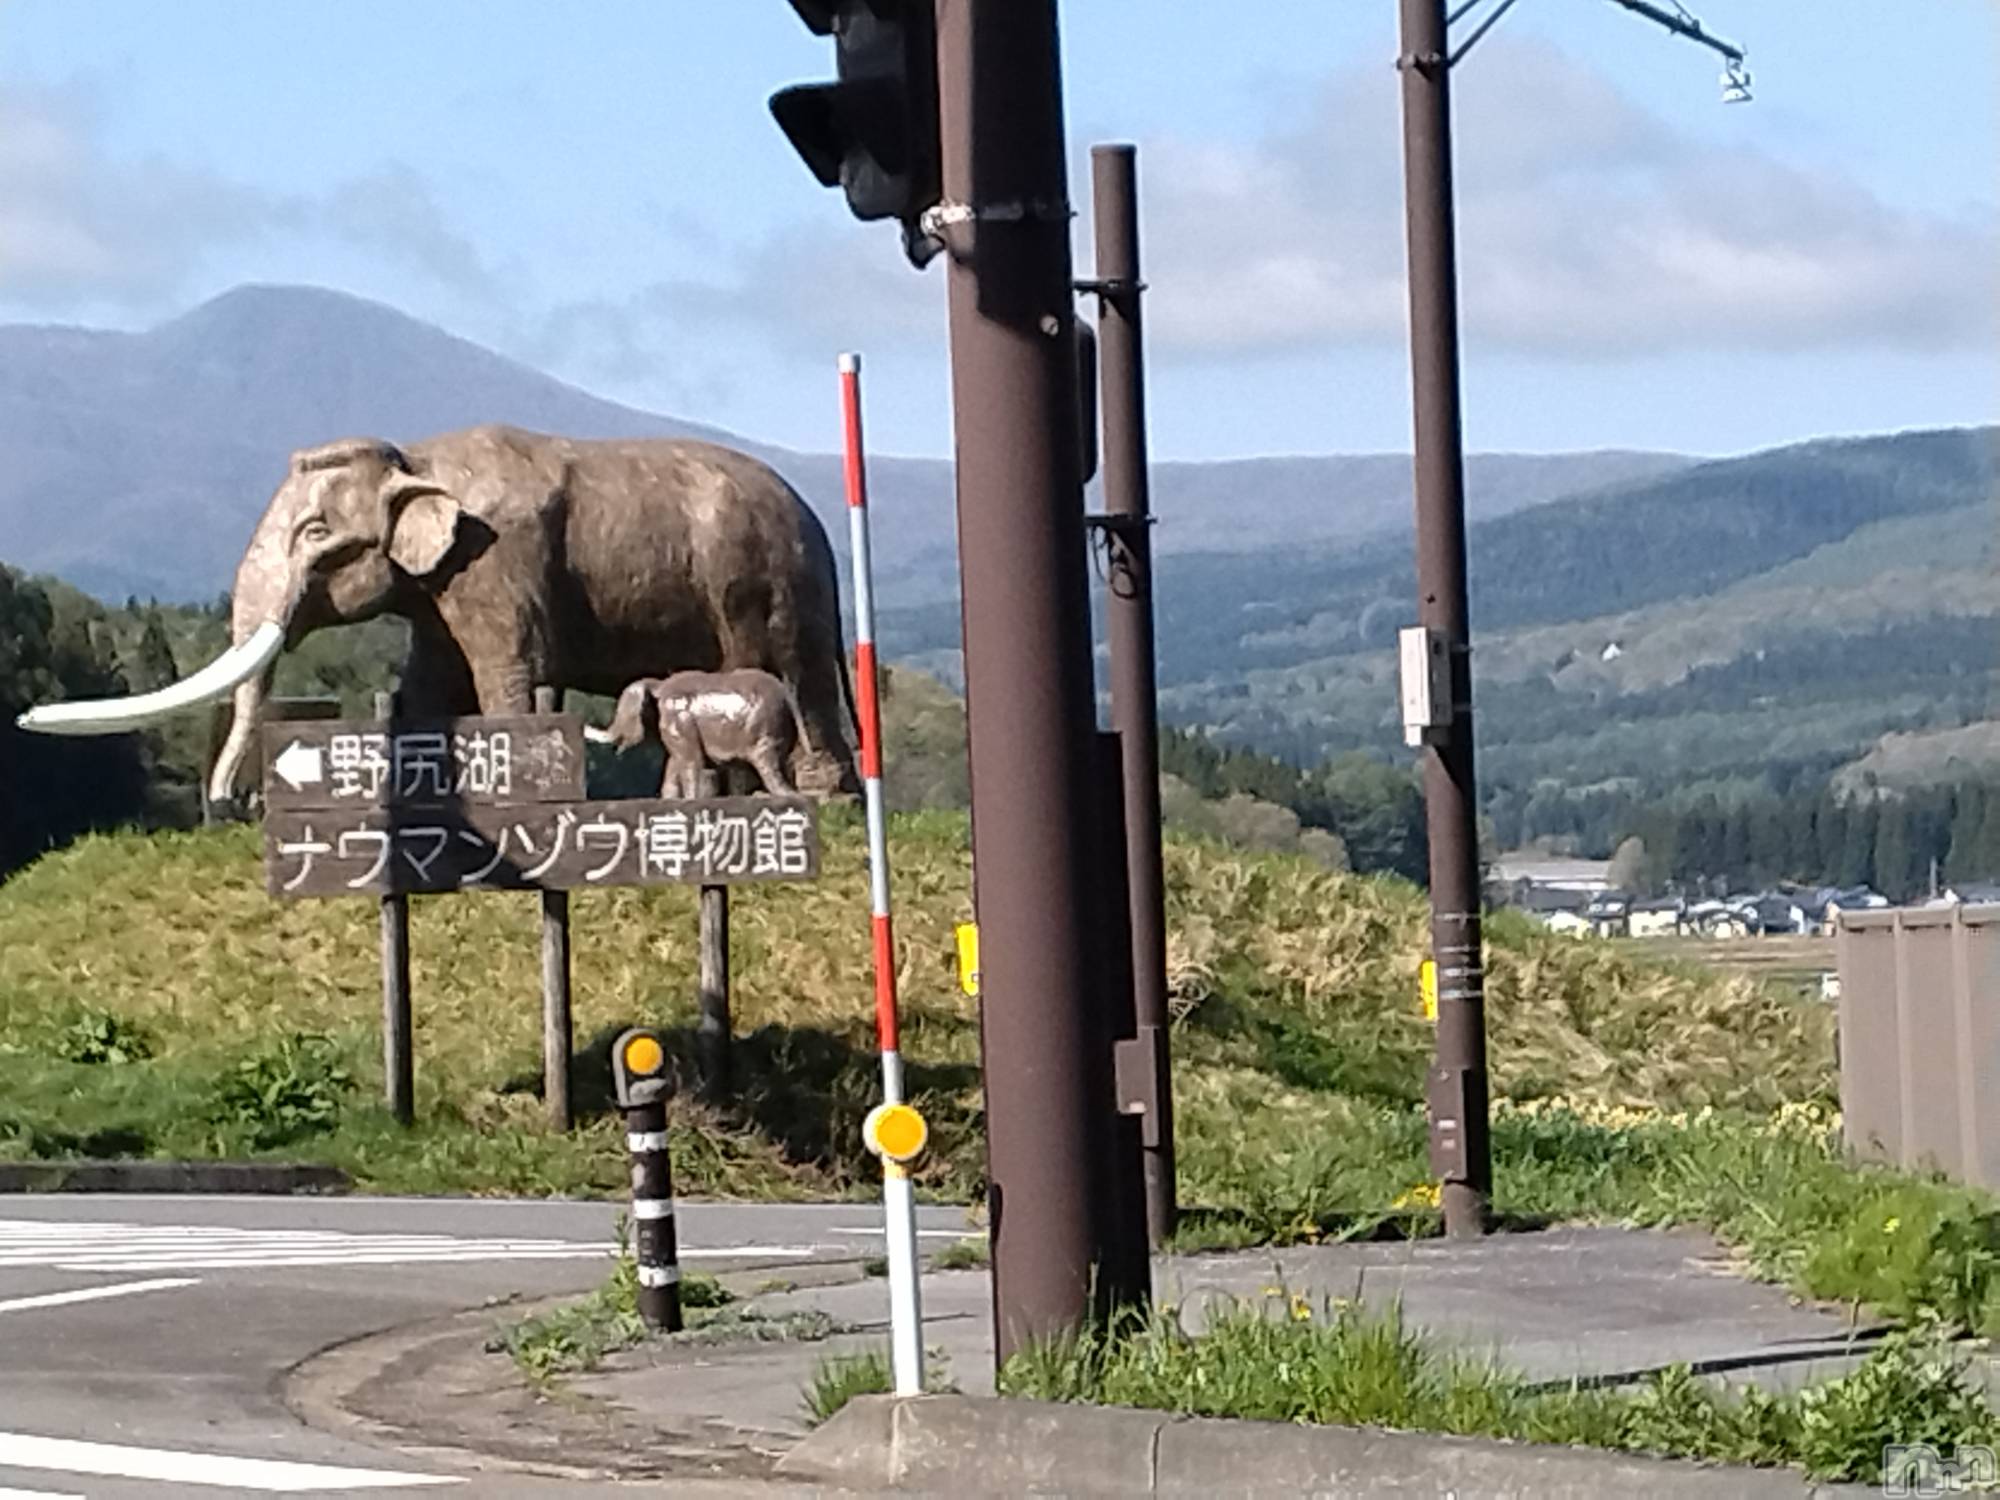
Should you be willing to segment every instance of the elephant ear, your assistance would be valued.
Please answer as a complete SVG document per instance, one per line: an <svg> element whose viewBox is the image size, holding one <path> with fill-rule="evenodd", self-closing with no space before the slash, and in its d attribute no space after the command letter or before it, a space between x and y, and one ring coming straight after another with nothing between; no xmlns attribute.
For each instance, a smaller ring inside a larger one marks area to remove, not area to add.
<svg viewBox="0 0 2000 1500"><path fill-rule="evenodd" d="M455 540L461 515L460 505L443 489L431 482L402 476L390 495L390 528L387 551L392 561L406 573L418 578L430 574L443 563Z"/></svg>

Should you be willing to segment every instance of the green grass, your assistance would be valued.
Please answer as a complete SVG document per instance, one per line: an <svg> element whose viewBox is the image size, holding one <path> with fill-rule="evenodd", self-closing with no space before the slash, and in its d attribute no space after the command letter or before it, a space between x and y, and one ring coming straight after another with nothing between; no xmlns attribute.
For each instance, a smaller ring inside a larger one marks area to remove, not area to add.
<svg viewBox="0 0 2000 1500"><path fill-rule="evenodd" d="M678 1333L654 1335L639 1317L635 1261L623 1253L605 1284L587 1295L499 1329L488 1345L489 1351L507 1353L524 1376L537 1386L547 1386L562 1376L593 1371L608 1356L656 1337L665 1343L698 1346L754 1342L821 1340L847 1330L829 1315L811 1308L772 1315L737 1306L737 1296L715 1277L701 1272L684 1272L680 1286L684 1326Z"/></svg>
<svg viewBox="0 0 2000 1500"><path fill-rule="evenodd" d="M989 1265L991 1258L989 1241L984 1237L965 1237L946 1247L931 1258L930 1268L934 1270L955 1270L984 1268Z"/></svg>
<svg viewBox="0 0 2000 1500"><path fill-rule="evenodd" d="M573 897L578 1130L548 1131L540 1102L539 920L529 897L489 893L412 901L418 1118L400 1129L381 1106L376 918L372 901L277 902L262 890L255 830L84 839L0 884L0 1159L223 1156L334 1163L373 1191L621 1196L629 1187L622 1127L608 1097L608 1043L634 1022L662 1028L678 1081L670 1127L677 1191L744 1198L871 1196L880 1179L859 1128L878 1093L863 838L851 811L828 811L821 881L738 891L731 902L737 1098L711 1107L694 1097L695 898L686 890L579 892ZM1764 1272L1811 1293L2000 1333L2000 1231L1992 1199L1947 1184L1844 1166L1830 1131L1832 1014L1754 982L1545 935L1500 913L1487 928L1497 1210L1507 1218L1705 1224ZM1303 1241L1337 1235L1428 1232L1432 1225L1420 1092L1433 1037L1415 998L1427 927L1423 895L1402 882L1331 873L1307 861L1174 838L1167 845L1169 956L1183 1246ZM953 925L970 914L966 820L954 813L901 815L892 829L908 1082L933 1131L917 1184L931 1200L972 1202L984 1172L976 1009L956 987Z"/></svg>
<svg viewBox="0 0 2000 1500"><path fill-rule="evenodd" d="M1820 1479L1878 1482L1887 1443L1990 1444L2000 1438L2000 1424L1947 1345L1928 1332L1898 1333L1872 1349L1854 1373L1790 1395L1722 1390L1677 1368L1629 1389L1547 1388L1496 1366L1452 1356L1402 1325L1399 1316L1277 1294L1265 1304L1238 1304L1213 1313L1206 1333L1188 1338L1167 1308L1122 1327L1016 1353L1001 1372L1001 1389L1014 1396L1152 1408L1200 1415L1317 1424L1351 1424L1577 1445L1754 1465L1795 1466Z"/></svg>
<svg viewBox="0 0 2000 1500"><path fill-rule="evenodd" d="M817 1362L805 1388L803 1401L809 1424L818 1426L831 1418L856 1396L889 1392L893 1387L893 1372L888 1354L877 1349L857 1353L826 1356Z"/></svg>

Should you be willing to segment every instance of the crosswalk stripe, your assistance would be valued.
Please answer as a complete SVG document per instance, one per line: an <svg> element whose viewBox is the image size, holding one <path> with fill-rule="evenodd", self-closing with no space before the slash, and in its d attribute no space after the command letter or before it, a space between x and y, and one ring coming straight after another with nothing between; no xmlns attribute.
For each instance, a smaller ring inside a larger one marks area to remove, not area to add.
<svg viewBox="0 0 2000 1500"><path fill-rule="evenodd" d="M306 1493L316 1491L418 1487L463 1483L460 1477L229 1456L182 1450L151 1448L0 1432L0 1467L126 1479L235 1488L274 1493Z"/></svg>
<svg viewBox="0 0 2000 1500"><path fill-rule="evenodd" d="M32 1310L106 1299L159 1290L176 1289L199 1284L196 1278L155 1278L134 1282L71 1289L57 1292L0 1300L0 1313Z"/></svg>
<svg viewBox="0 0 2000 1500"><path fill-rule="evenodd" d="M531 1238L461 1238L443 1235L372 1234L314 1230L250 1230L219 1226L169 1226L87 1222L0 1221L0 1268L30 1266L69 1270L146 1270L361 1265L427 1262L508 1261L606 1257L612 1253L608 1244Z"/></svg>
<svg viewBox="0 0 2000 1500"><path fill-rule="evenodd" d="M0 1269L33 1268L63 1271L131 1273L198 1270L271 1269L469 1262L518 1262L608 1258L615 1253L610 1243L528 1238L460 1238L444 1235L275 1229L255 1230L228 1227L0 1219ZM679 1247L681 1259L805 1260L841 1246L809 1243Z"/></svg>

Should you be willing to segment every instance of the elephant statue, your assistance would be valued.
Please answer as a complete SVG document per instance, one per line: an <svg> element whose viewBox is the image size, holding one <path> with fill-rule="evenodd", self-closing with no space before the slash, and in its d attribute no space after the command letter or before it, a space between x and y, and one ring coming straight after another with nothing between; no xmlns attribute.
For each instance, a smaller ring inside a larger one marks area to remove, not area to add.
<svg viewBox="0 0 2000 1500"><path fill-rule="evenodd" d="M234 690L234 720L211 773L210 797L227 801L252 741L277 654L319 627L393 613L408 619L411 639L396 706L408 717L529 712L536 686L612 695L639 675L684 669L769 672L796 698L799 728L789 780L815 796L859 790L848 734L855 717L841 634L834 557L820 521L777 472L746 454L694 440L574 440L489 424L400 447L367 437L296 452L235 573L231 649L190 678L139 698L47 705L23 715L22 727L62 733L114 733Z"/></svg>
<svg viewBox="0 0 2000 1500"><path fill-rule="evenodd" d="M750 669L719 673L680 672L663 679L643 678L630 683L620 694L607 740L624 750L656 737L666 753L660 796L690 799L700 795L702 773L735 763L752 767L766 792L789 796L794 790L784 769L797 739L798 716L793 697L782 681L764 671Z"/></svg>

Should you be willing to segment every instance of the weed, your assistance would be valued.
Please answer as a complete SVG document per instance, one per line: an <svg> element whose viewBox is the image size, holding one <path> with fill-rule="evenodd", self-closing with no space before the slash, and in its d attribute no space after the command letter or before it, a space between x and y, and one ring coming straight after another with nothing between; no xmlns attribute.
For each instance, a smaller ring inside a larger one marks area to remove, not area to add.
<svg viewBox="0 0 2000 1500"><path fill-rule="evenodd" d="M697 1271L684 1271L679 1284L680 1302L683 1309L709 1309L722 1307L736 1301L735 1294L713 1275Z"/></svg>
<svg viewBox="0 0 2000 1500"><path fill-rule="evenodd" d="M344 1097L354 1085L330 1037L295 1033L241 1059L217 1081L207 1120L226 1136L243 1139L254 1149L269 1149L293 1143L304 1136L329 1131L338 1121Z"/></svg>
<svg viewBox="0 0 2000 1500"><path fill-rule="evenodd" d="M1816 1479L1876 1482L1887 1443L1990 1444L2000 1437L2000 1423L1935 1328L1891 1335L1846 1376L1788 1395L1727 1391L1678 1367L1628 1389L1539 1389L1506 1369L1449 1356L1401 1323L1400 1315L1329 1303L1314 1307L1282 1292L1262 1301L1212 1309L1206 1333L1189 1338L1166 1310L1018 1352L1001 1371L1001 1390L1018 1396L1166 1409L1193 1414L1319 1424L1366 1425L1591 1446L1719 1461L1800 1467Z"/></svg>
<svg viewBox="0 0 2000 1500"><path fill-rule="evenodd" d="M636 1271L630 1260L621 1260L608 1283L575 1302L568 1303L504 1329L488 1345L489 1349L506 1351L529 1381L545 1386L558 1376L592 1370L608 1355L641 1342L648 1334L636 1306Z"/></svg>
<svg viewBox="0 0 2000 1500"><path fill-rule="evenodd" d="M152 1055L152 1041L143 1029L108 1012L85 1009L56 1039L56 1052L63 1060L80 1065L119 1064L146 1059Z"/></svg>
<svg viewBox="0 0 2000 1500"><path fill-rule="evenodd" d="M893 1387L893 1376L889 1356L884 1351L870 1350L857 1353L827 1355L816 1363L804 1393L804 1407L810 1425L818 1426L831 1418L856 1396L889 1392Z"/></svg>
<svg viewBox="0 0 2000 1500"><path fill-rule="evenodd" d="M984 1236L971 1236L961 1239L939 1251L931 1260L931 1269L942 1270L976 1269L988 1266L991 1259L989 1242Z"/></svg>
<svg viewBox="0 0 2000 1500"><path fill-rule="evenodd" d="M873 1256L864 1259L861 1267L864 1277L877 1278L887 1277L889 1270L889 1264L887 1258L883 1256Z"/></svg>

